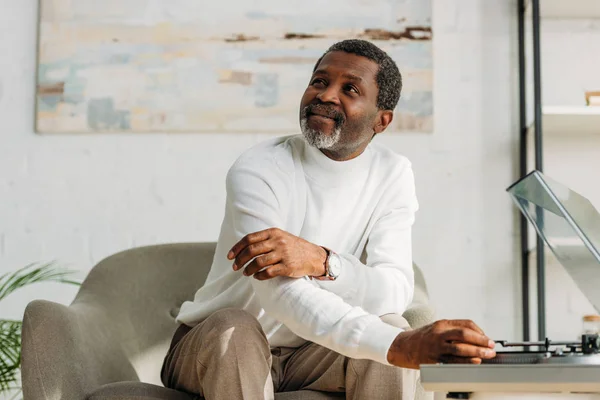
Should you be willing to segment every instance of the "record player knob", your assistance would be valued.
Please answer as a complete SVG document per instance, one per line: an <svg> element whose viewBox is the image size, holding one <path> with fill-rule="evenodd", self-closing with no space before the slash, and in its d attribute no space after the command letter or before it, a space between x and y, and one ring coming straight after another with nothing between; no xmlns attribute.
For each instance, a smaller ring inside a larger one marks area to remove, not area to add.
<svg viewBox="0 0 600 400"><path fill-rule="evenodd" d="M582 352L585 354L596 354L600 352L600 336L597 334L582 334Z"/></svg>

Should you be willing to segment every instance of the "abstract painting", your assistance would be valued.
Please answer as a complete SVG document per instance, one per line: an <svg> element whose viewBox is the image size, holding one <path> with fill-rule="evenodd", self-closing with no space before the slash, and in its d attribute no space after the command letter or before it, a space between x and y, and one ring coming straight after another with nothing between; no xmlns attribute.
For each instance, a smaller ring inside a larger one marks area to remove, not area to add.
<svg viewBox="0 0 600 400"><path fill-rule="evenodd" d="M431 0L256 0L252 1L236 0L202 1L197 0L41 0L41 7L37 96L37 131L43 133L145 132L298 132L298 106L316 61L331 44L346 38L361 38L372 41L391 55L398 64L404 79L404 89L390 131L432 132L433 125Z"/></svg>

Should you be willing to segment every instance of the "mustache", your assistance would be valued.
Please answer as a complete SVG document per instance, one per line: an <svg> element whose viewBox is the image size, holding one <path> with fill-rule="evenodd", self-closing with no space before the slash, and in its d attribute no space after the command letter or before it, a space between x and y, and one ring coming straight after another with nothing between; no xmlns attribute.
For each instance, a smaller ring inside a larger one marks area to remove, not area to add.
<svg viewBox="0 0 600 400"><path fill-rule="evenodd" d="M308 118L309 115L314 114L325 115L325 116L334 120L337 127L341 126L345 121L345 116L334 108L323 104L310 104L303 109L303 118Z"/></svg>

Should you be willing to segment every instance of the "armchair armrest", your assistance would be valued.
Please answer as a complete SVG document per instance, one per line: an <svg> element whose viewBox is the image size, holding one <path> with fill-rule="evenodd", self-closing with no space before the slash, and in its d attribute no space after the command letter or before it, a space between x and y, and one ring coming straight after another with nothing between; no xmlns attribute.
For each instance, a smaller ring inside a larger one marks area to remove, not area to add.
<svg viewBox="0 0 600 400"><path fill-rule="evenodd" d="M28 304L24 315L22 333L22 379L24 399L85 399L89 393L102 384L123 380L124 376L133 381L138 380L134 369L119 348L120 343L109 343L109 335L103 333L109 328L95 309L85 305L67 307L63 305L43 300L35 300Z"/></svg>
<svg viewBox="0 0 600 400"><path fill-rule="evenodd" d="M434 311L429 305L425 304L414 303L404 312L403 316L408 322L411 328L416 329L431 323L434 321Z"/></svg>
<svg viewBox="0 0 600 400"><path fill-rule="evenodd" d="M413 267L415 275L415 289L412 303L409 305L408 309L404 312L403 316L408 322L413 329L416 329L431 323L434 322L435 315L435 311L429 304L428 291L424 275L421 269L417 265L413 263Z"/></svg>
<svg viewBox="0 0 600 400"><path fill-rule="evenodd" d="M59 399L64 398L81 399L85 398L86 376L85 372L82 368L83 353L80 344L81 340L75 317L68 307L48 301L37 300L28 304L24 316L22 330L22 353L21 357L23 393L25 399Z"/></svg>

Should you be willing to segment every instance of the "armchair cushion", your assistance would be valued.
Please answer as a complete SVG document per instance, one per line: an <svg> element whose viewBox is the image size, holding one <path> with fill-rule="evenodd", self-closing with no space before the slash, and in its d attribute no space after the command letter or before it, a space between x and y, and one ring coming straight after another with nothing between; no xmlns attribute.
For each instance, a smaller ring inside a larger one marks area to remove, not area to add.
<svg viewBox="0 0 600 400"><path fill-rule="evenodd" d="M150 384L138 382L120 382L102 386L88 397L88 400L198 400L199 398L185 393ZM344 398L344 394L328 394L305 390L303 391L280 393L276 394L275 400L334 400Z"/></svg>
<svg viewBox="0 0 600 400"><path fill-rule="evenodd" d="M199 398L186 393L146 383L131 381L129 382L120 382L103 385L92 393L87 400L196 400Z"/></svg>

